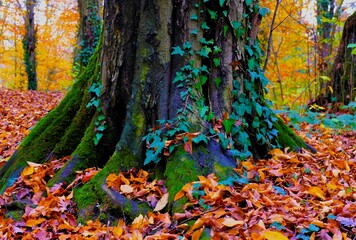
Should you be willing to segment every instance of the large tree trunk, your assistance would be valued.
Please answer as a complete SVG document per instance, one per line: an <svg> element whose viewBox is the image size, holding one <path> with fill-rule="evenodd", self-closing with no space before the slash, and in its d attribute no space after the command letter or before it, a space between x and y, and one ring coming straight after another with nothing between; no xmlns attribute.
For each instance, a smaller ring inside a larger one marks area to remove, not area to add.
<svg viewBox="0 0 356 240"><path fill-rule="evenodd" d="M123 214L130 217L148 210L148 205L136 203L107 188L105 180L110 173L126 170L135 167L145 167L155 172L156 178L165 178L172 204L174 196L186 182L195 180L197 176L215 172L221 179L235 174L233 168L238 160L251 155L257 158L265 156L272 147L279 146L293 149L306 148L306 144L278 119L268 107L263 97L266 80L259 66L259 48L255 41L260 20L259 10L256 1L247 6L245 1L175 1L106 0L104 10L103 38L85 70L61 104L46 117L39 122L9 161L0 171L2 192L17 177L27 161L42 162L54 156L58 157L71 153L72 159L54 177L50 183L69 182L75 177L75 171L95 166L104 167L90 182L75 190L75 198L84 218L92 217L94 205L101 202L103 208L112 210L112 214ZM179 203L173 203L173 211L179 208ZM90 86L91 98L85 89Z"/></svg>
<svg viewBox="0 0 356 240"><path fill-rule="evenodd" d="M356 43L356 12L348 18L345 23L343 32L338 51L337 55L335 58L331 74L331 81L332 93L329 88L329 95L337 102L341 102L347 104L351 101L355 101L356 97L356 55L351 53L353 49L347 45Z"/></svg>
<svg viewBox="0 0 356 240"><path fill-rule="evenodd" d="M26 5L25 28L25 35L23 40L24 56L24 60L26 67L26 71L28 78L28 90L37 90L38 81L37 79L36 64L37 66L36 59L36 35L35 26L34 11L36 0L26 0Z"/></svg>

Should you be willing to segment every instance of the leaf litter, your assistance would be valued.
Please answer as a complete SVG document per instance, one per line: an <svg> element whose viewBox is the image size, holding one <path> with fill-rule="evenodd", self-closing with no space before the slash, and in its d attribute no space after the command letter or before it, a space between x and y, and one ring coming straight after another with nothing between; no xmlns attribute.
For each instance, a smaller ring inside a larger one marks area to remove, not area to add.
<svg viewBox="0 0 356 240"><path fill-rule="evenodd" d="M299 239L356 239L356 131L345 132L332 130L323 126L302 123L297 133L317 151L316 155L304 150L298 153L275 149L270 152L270 158L257 161L249 160L237 163L235 170L237 175L222 181L213 174L206 176L199 176L195 182L188 183L174 196L174 200L186 199L182 212L171 214L168 210L168 193L162 180L152 180L149 173L140 169L133 169L127 172L109 175L106 181L109 188L122 194L131 200L147 202L152 208L152 212L137 217L132 221L121 219L115 224L103 223L98 220L89 221L83 226L76 219L77 209L73 199L73 188L90 180L100 169L91 168L78 173L76 179L67 186L63 184L57 184L49 188L46 183L69 158L57 159L45 164L29 163L15 183L0 196L0 239L189 239L198 239L205 236L215 239L266 239L270 240ZM17 128L8 128L9 136L19 137L14 144L27 134L26 130L22 136L16 132ZM21 118L14 114L7 114L1 121L1 130L8 115L12 119ZM13 209L22 209L21 215L17 218L13 216ZM5 159L10 153L3 151L0 156ZM14 126L23 122L8 120L14 122ZM18 97L19 101L27 97ZM17 146L10 146L11 151ZM239 178L244 176L244 182ZM18 109L21 117L22 110Z"/></svg>

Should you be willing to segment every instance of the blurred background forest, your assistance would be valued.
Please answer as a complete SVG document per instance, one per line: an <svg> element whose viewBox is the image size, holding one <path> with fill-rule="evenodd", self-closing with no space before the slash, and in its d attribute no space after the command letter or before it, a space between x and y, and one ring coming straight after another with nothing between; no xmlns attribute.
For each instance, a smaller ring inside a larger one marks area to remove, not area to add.
<svg viewBox="0 0 356 240"><path fill-rule="evenodd" d="M329 79L328 75L338 48L344 23L347 17L356 10L356 4L351 1L343 0L269 0L261 2L267 13L260 27L259 38L265 57L261 63L266 75L270 81L268 97L274 103L275 109L284 106L293 108L311 101L322 92L327 90L326 86ZM34 1L36 46L36 67L38 82L38 89L43 91L54 90L66 91L74 81L75 69L73 62L76 49L81 49L77 39L77 34L79 21L78 4L77 0L40 0ZM12 89L27 89L27 76L24 55L23 40L25 36L26 14L26 6L29 0L9 0L0 2L0 87Z"/></svg>

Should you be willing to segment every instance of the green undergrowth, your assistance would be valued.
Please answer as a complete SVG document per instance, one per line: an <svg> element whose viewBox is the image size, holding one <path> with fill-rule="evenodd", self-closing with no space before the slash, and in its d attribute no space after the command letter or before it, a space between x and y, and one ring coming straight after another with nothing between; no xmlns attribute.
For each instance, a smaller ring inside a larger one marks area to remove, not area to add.
<svg viewBox="0 0 356 240"><path fill-rule="evenodd" d="M324 110L322 111L313 111L309 108L304 107L300 107L294 110L276 110L275 112L278 114L284 115L288 117L290 121L289 120L289 125L298 130L300 130L299 124L304 122L313 125L322 125L329 128L337 130L341 130L352 131L356 130L356 102L352 102L347 105L341 107L339 112L335 113L328 113L324 111L326 109L316 109L319 110Z"/></svg>

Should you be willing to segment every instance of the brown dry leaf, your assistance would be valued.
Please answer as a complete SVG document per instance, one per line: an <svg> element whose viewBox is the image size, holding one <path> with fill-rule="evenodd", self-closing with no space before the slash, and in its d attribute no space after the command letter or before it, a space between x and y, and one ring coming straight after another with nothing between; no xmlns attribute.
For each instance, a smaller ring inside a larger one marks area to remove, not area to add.
<svg viewBox="0 0 356 240"><path fill-rule="evenodd" d="M223 225L227 227L233 227L237 225L243 225L244 223L244 221L242 220L235 220L235 219L230 217L226 217L222 222Z"/></svg>
<svg viewBox="0 0 356 240"><path fill-rule="evenodd" d="M165 193L162 197L157 203L155 207L154 211L160 211L167 205L168 201L169 194L167 193Z"/></svg>
<svg viewBox="0 0 356 240"><path fill-rule="evenodd" d="M121 184L120 189L124 194L132 193L134 189L132 186L126 185L122 185Z"/></svg>

